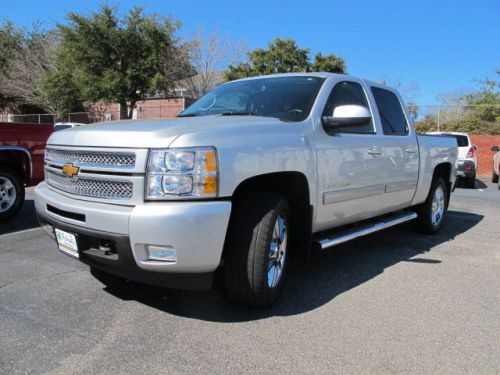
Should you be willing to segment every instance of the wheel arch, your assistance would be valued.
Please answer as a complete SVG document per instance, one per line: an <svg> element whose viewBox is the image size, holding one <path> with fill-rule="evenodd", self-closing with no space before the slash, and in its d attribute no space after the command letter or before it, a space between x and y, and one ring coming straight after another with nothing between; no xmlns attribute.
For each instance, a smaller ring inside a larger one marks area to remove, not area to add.
<svg viewBox="0 0 500 375"><path fill-rule="evenodd" d="M451 173L452 169L451 163L447 162L442 162L444 163L437 164L434 169L432 181L434 181L438 178L442 178L444 181L446 185L447 195L446 206L446 210L448 207L452 190ZM431 186L432 188L432 184L431 182Z"/></svg>
<svg viewBox="0 0 500 375"><path fill-rule="evenodd" d="M24 148L20 147L8 146L0 146L0 166L4 167L8 167L15 170L23 179L24 183L28 185L31 184L32 176L32 165L31 156L28 150Z"/></svg>
<svg viewBox="0 0 500 375"><path fill-rule="evenodd" d="M291 214L290 232L292 237L290 242L291 246L290 251L292 256L303 258L308 257L311 245L312 233L313 204L311 204L310 189L307 178L302 172L292 171L282 172L268 173L250 177L242 181L235 189L231 199L234 204L238 204L239 199L244 199L245 193L264 192L273 192L282 195L289 203ZM230 225L232 220L238 219L231 216Z"/></svg>

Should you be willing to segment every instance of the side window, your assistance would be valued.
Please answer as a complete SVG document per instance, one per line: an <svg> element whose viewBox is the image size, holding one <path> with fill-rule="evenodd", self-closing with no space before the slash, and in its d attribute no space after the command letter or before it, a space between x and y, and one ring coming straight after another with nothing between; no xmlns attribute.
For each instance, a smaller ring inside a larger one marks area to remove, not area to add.
<svg viewBox="0 0 500 375"><path fill-rule="evenodd" d="M361 105L369 109L368 101L361 85L354 82L344 81L335 85L329 97L322 116L331 116L335 107L343 105ZM364 125L352 127L352 126L344 129L340 129L335 132L340 133L367 133L374 134L373 122L371 121Z"/></svg>
<svg viewBox="0 0 500 375"><path fill-rule="evenodd" d="M400 102L395 94L388 90L375 87L371 87L371 90L378 108L383 129L384 135L408 135L408 125Z"/></svg>

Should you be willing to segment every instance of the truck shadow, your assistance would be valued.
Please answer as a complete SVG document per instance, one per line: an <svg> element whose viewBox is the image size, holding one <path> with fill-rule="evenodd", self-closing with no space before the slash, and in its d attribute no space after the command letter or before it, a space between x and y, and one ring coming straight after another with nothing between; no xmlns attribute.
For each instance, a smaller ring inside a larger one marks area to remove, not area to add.
<svg viewBox="0 0 500 375"><path fill-rule="evenodd" d="M39 226L36 216L34 203L33 199L26 199L24 203L23 207L19 213L15 216L9 220L0 224L0 235L16 232L37 227Z"/></svg>
<svg viewBox="0 0 500 375"><path fill-rule="evenodd" d="M268 309L257 309L234 305L225 297L222 280L216 280L212 290L205 292L176 291L152 287L119 279L97 272L92 272L105 286L105 291L123 300L134 300L165 312L187 318L218 322L242 322L263 319L275 316L287 316L305 313L320 307L328 303L338 296L368 281L384 272L384 270L400 262L424 264L430 267L439 267L440 260L426 258L426 254L432 251L435 246L452 240L457 236L471 229L482 220L484 216L466 212L449 211L446 224L438 235L427 236L416 233L410 222L339 246L330 250L313 253L307 263L289 262L287 278L281 297L276 305Z"/></svg>

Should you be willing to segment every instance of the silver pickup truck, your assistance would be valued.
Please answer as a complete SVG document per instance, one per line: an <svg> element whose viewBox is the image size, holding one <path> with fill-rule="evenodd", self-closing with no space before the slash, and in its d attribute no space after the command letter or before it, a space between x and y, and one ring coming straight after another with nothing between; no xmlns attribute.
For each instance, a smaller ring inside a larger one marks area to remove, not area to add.
<svg viewBox="0 0 500 375"><path fill-rule="evenodd" d="M420 231L435 234L442 225L456 178L457 143L454 138L417 135L401 98L396 91L386 86L350 76L324 73L304 73L257 77L223 84L196 102L174 119L160 120L117 121L56 132L49 139L45 156L45 180L35 190L36 210L42 226L57 242L59 249L96 269L128 279L161 286L184 289L210 289L215 270L223 272L228 296L235 302L256 306L268 306L276 300L284 280L288 257L307 257L312 247L325 249L357 237L413 219Z"/></svg>

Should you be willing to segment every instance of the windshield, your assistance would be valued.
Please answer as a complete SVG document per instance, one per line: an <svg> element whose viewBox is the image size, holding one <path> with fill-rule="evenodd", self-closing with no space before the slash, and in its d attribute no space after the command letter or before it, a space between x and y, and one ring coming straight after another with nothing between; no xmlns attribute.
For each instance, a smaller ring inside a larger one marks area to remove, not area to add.
<svg viewBox="0 0 500 375"><path fill-rule="evenodd" d="M180 114L179 117L218 115L261 116L278 118L285 121L302 121L308 116L318 92L324 79L319 77L297 76L262 78L228 83L220 86L201 98Z"/></svg>
<svg viewBox="0 0 500 375"><path fill-rule="evenodd" d="M54 131L57 131L73 127L71 125L57 124L55 125L54 126Z"/></svg>

